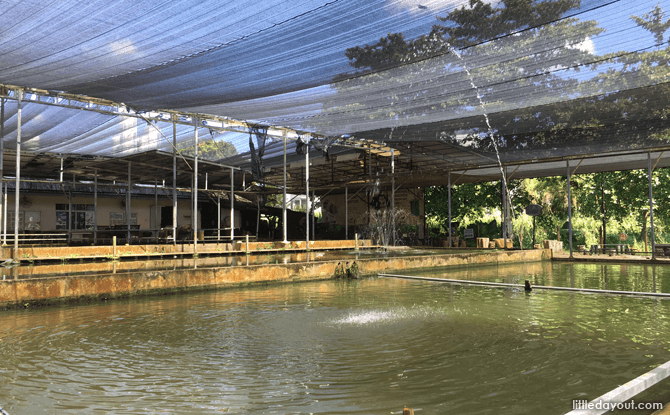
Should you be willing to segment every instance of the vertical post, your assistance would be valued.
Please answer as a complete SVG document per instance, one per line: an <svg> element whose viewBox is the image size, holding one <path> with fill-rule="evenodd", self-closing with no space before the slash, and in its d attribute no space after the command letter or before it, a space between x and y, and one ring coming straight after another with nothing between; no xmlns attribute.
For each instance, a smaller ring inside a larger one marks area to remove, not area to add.
<svg viewBox="0 0 670 415"><path fill-rule="evenodd" d="M177 241L177 169L176 165L177 159L176 138L177 134L176 129L176 115L173 115L173 201L172 199L173 205L173 245L176 245Z"/></svg>
<svg viewBox="0 0 670 415"><path fill-rule="evenodd" d="M287 197L286 189L287 185L287 171L286 173L287 165L287 149L286 151L287 143L287 139L285 136L284 139L283 148L284 152L283 175L283 193L282 206L283 238L283 242L288 244L287 233L287 213L286 209Z"/></svg>
<svg viewBox="0 0 670 415"><path fill-rule="evenodd" d="M117 236L114 235L112 238L113 248L113 257L116 258L117 256Z"/></svg>
<svg viewBox="0 0 670 415"><path fill-rule="evenodd" d="M312 238L313 242L316 238L315 237L315 227L316 229L315 222L315 211L314 213L313 210L310 215L312 222L312 228L311 226L312 232ZM315 192L313 189L312 193L312 197L311 202L312 206L312 210L314 209L315 200L316 200Z"/></svg>
<svg viewBox="0 0 670 415"><path fill-rule="evenodd" d="M651 156L649 151L648 154L648 172L649 194L650 230L652 255L652 259L656 259L655 246L654 226L653 215L653 200L652 177L652 172L653 174L651 163Z"/></svg>
<svg viewBox="0 0 670 415"><path fill-rule="evenodd" d="M395 149L391 148L391 175L392 173L391 182L392 191L391 194L391 204L392 226L391 228L392 232L392 243L394 247L396 244L396 231L395 220L396 216L395 205L395 176L394 172L395 168L394 157L394 150Z"/></svg>
<svg viewBox="0 0 670 415"><path fill-rule="evenodd" d="M3 245L7 244L6 236L7 238L7 217L8 195L8 182L7 182L3 184L5 185L5 187L4 191L4 195L3 199L4 201L3 206L4 204L3 213Z"/></svg>
<svg viewBox="0 0 670 415"><path fill-rule="evenodd" d="M155 239L157 239L160 225L159 215L158 200L158 192L157 187L158 189L157 179L155 179L155 210L154 219L155 217L154 223L153 234Z"/></svg>
<svg viewBox="0 0 670 415"><path fill-rule="evenodd" d="M98 185L98 180L97 169L94 169L94 236L93 241L94 239L94 245L97 244L97 237L98 223L97 207Z"/></svg>
<svg viewBox="0 0 670 415"><path fill-rule="evenodd" d="M22 89L16 89L17 103L17 126L16 149L16 162L15 195L15 207L14 230L14 260L18 252L18 242L19 220L20 215L19 214L20 178L20 162L21 142L22 104Z"/></svg>
<svg viewBox="0 0 670 415"><path fill-rule="evenodd" d="M452 243L452 221L451 200L451 180L450 171L448 171L448 223L449 229L448 233L449 241L449 247L451 247Z"/></svg>
<svg viewBox="0 0 670 415"><path fill-rule="evenodd" d="M305 148L305 181L306 189L305 193L306 199L306 249L309 250L309 245L310 241L309 234L310 211L309 188L309 135L307 141Z"/></svg>
<svg viewBox="0 0 670 415"><path fill-rule="evenodd" d="M64 168L64 162L63 157L61 154L60 161L60 181L62 184L63 180Z"/></svg>
<svg viewBox="0 0 670 415"><path fill-rule="evenodd" d="M220 238L221 218L221 217L220 194L218 192L217 195L217 245L219 242Z"/></svg>
<svg viewBox="0 0 670 415"><path fill-rule="evenodd" d="M130 246L131 238L131 208L130 210L131 204L131 187L132 183L131 178L131 162L128 162L128 173L126 197L126 210L127 232L127 237L126 244Z"/></svg>
<svg viewBox="0 0 670 415"><path fill-rule="evenodd" d="M348 240L348 230L349 226L348 213L348 186L345 186L345 239Z"/></svg>
<svg viewBox="0 0 670 415"><path fill-rule="evenodd" d="M256 198L257 206L257 219L256 234L257 242L259 237L259 233L260 217L261 217L260 210L260 197L258 197Z"/></svg>
<svg viewBox="0 0 670 415"><path fill-rule="evenodd" d="M571 185L570 183L571 177L569 161L570 160L566 161L567 173L567 195L568 201L567 199L568 205L568 231L570 258L573 258L573 252L572 235L573 237L572 228L572 216L571 203L572 205L571 196Z"/></svg>
<svg viewBox="0 0 670 415"><path fill-rule="evenodd" d="M2 99L0 105L1 105L0 110L0 192L2 191L2 187L4 175L4 137L5 109L5 99ZM0 229L4 229L2 226L5 214L4 215L6 201L0 197ZM4 245L4 238L3 243Z"/></svg>
<svg viewBox="0 0 670 415"><path fill-rule="evenodd" d="M372 161L371 144L372 143L368 142L368 156L369 160L368 164L369 178L369 185L372 186L367 192L367 201L368 225L370 225L371 220L370 199L370 195L372 191L373 187L372 172Z"/></svg>
<svg viewBox="0 0 670 415"><path fill-rule="evenodd" d="M205 190L208 190L208 172L206 172L205 179Z"/></svg>
<svg viewBox="0 0 670 415"><path fill-rule="evenodd" d="M502 207L503 208L502 215L502 225L503 249L507 248L507 217L505 216L507 212L507 189L505 185L505 175L500 182L502 189L503 200Z"/></svg>
<svg viewBox="0 0 670 415"><path fill-rule="evenodd" d="M234 195L234 170L231 166L231 181L230 204L230 225L231 227L230 232L231 240L231 244L234 244L234 235L235 217L235 213L234 204L235 200Z"/></svg>
<svg viewBox="0 0 670 415"><path fill-rule="evenodd" d="M73 204L73 192L75 184L75 175L73 175L72 180L72 184L68 191L68 227L67 242L69 246L72 238L73 220L73 216L74 217L72 208Z"/></svg>
<svg viewBox="0 0 670 415"><path fill-rule="evenodd" d="M198 155L199 151L198 146L198 119L194 117L194 123L195 127L194 132L194 145L195 143L194 152L195 156L194 163L194 183L193 194L194 196L193 211L192 215L193 219L194 241L194 254L198 252L197 248L198 238Z"/></svg>

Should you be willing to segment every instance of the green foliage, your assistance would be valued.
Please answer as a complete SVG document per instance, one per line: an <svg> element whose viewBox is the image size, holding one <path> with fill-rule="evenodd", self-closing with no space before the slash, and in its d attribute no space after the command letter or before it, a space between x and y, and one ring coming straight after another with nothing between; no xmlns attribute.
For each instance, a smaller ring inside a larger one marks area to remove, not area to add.
<svg viewBox="0 0 670 415"><path fill-rule="evenodd" d="M573 246L599 244L603 226L607 243L620 244L619 234L623 232L630 238L625 242L643 251L644 247L643 229L649 228L648 178L646 170L607 172L571 176ZM567 249L568 236L567 185L565 176L522 180L513 184L512 206L514 213L513 221L516 246L520 246L518 238L522 239L524 249L532 247L533 219L525 214L525 207L530 203L542 205L542 215L536 218L536 243L546 239L563 240ZM459 222L459 232L466 228L475 228L477 236L493 238L501 236L499 182L453 186L452 192L452 214L455 222ZM670 240L664 231L670 228L670 168L655 169L652 177L654 192L654 220L656 243L665 243ZM430 216L426 219L430 226L442 225L439 232L430 232L436 236L446 236L447 213L446 186L426 189L426 211Z"/></svg>
<svg viewBox="0 0 670 415"><path fill-rule="evenodd" d="M228 142L222 141L207 140L199 143L199 157L207 160L218 161L238 154L237 150L233 144ZM180 150L180 153L185 156L193 157L195 155L194 150L194 145Z"/></svg>

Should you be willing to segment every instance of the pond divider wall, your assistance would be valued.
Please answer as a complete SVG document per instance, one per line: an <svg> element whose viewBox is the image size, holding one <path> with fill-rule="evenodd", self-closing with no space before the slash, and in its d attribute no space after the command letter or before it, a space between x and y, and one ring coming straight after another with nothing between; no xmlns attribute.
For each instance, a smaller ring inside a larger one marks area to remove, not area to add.
<svg viewBox="0 0 670 415"><path fill-rule="evenodd" d="M378 258L348 258L344 260L301 262L291 263L212 267L198 267L199 260L195 260L193 267L157 270L142 270L110 272L94 272L84 275L39 276L22 279L0 279L0 308L19 308L64 303L172 293L262 284L329 279L334 277L337 265L341 262L356 262L361 275L375 275L381 272L450 266L459 267L477 265L522 262L533 262L551 259L551 250L527 250L523 251L498 251L454 254L405 256ZM84 266L94 264L80 264Z"/></svg>

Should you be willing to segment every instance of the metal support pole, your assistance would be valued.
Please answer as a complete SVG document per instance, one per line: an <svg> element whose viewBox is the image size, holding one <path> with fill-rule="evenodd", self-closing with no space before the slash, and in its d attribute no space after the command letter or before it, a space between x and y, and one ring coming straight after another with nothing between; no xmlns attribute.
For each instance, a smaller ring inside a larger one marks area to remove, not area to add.
<svg viewBox="0 0 670 415"><path fill-rule="evenodd" d="M573 248L572 239L573 235L572 228L572 213L571 206L572 202L571 197L571 186L570 182L571 178L570 167L569 160L566 161L567 171L567 195L568 201L567 199L568 205L568 231L570 258L573 258Z"/></svg>
<svg viewBox="0 0 670 415"><path fill-rule="evenodd" d="M198 152L199 154L198 145L198 121L196 117L194 120L195 125L194 134L194 140L195 148L194 165L194 173L195 171L194 180L194 200L192 218L193 216L194 242L194 254L198 252L197 248L198 238Z"/></svg>
<svg viewBox="0 0 670 415"><path fill-rule="evenodd" d="M14 230L14 256L15 260L18 250L19 214L20 178L20 167L21 157L20 159L21 147L22 101L21 103L22 95L22 89L16 90L17 102L17 127L16 150L16 167L15 190L15 207Z"/></svg>
<svg viewBox="0 0 670 415"><path fill-rule="evenodd" d="M305 148L305 181L306 189L305 193L306 199L306 249L309 250L309 245L310 241L309 236L310 209L309 190L309 137L307 137L307 144Z"/></svg>
<svg viewBox="0 0 670 415"><path fill-rule="evenodd" d="M220 199L220 195L221 194L217 193L217 245L220 240L221 219L221 212Z"/></svg>
<svg viewBox="0 0 670 415"><path fill-rule="evenodd" d="M312 240L315 240L315 227L316 229L315 222L315 212L311 212L310 216L312 221L312 228L311 226L312 232ZM314 208L315 201L316 199L315 192L313 189L312 194L311 204L312 206L312 211Z"/></svg>
<svg viewBox="0 0 670 415"><path fill-rule="evenodd" d="M369 178L369 182L370 188L368 189L367 196L367 207L368 225L370 225L371 221L370 197L370 196L374 188L372 177L372 162L371 143L368 142L368 156L369 160L368 164Z"/></svg>
<svg viewBox="0 0 670 415"><path fill-rule="evenodd" d="M97 169L94 169L94 236L93 241L94 239L94 244L97 244L97 237L98 223L97 207L98 185L98 178Z"/></svg>
<svg viewBox="0 0 670 415"><path fill-rule="evenodd" d="M396 244L396 231L395 220L396 216L395 205L395 177L394 170L395 172L394 154L394 150L395 149L391 148L391 175L392 173L391 182L391 204L392 226L392 243L394 247Z"/></svg>
<svg viewBox="0 0 670 415"><path fill-rule="evenodd" d="M652 176L653 171L651 164L651 155L649 151L648 156L648 172L649 194L650 221L650 231L652 250L652 259L656 259L655 240L654 231L653 208L653 199Z"/></svg>
<svg viewBox="0 0 670 415"><path fill-rule="evenodd" d="M6 236L7 238L7 217L8 195L8 183L4 183L4 195L3 199L4 201L3 206L4 204L3 211L3 245L7 244Z"/></svg>
<svg viewBox="0 0 670 415"><path fill-rule="evenodd" d="M349 225L348 214L348 186L345 186L345 239L348 240L348 229Z"/></svg>
<svg viewBox="0 0 670 415"><path fill-rule="evenodd" d="M156 178L155 180L155 204L154 208L155 212L154 217L153 232L154 238L158 238L158 232L160 224L159 218L158 197L158 183Z"/></svg>
<svg viewBox="0 0 670 415"><path fill-rule="evenodd" d="M288 244L287 233L287 210L286 212L287 195L286 191L287 185L287 139L285 136L284 139L283 148L284 152L283 175L283 193L282 206L283 238L283 242Z"/></svg>
<svg viewBox="0 0 670 415"><path fill-rule="evenodd" d="M131 162L128 162L128 177L127 182L128 180L126 195L126 210L127 232L127 237L126 244L130 245L131 235L131 188L132 183L131 180Z"/></svg>
<svg viewBox="0 0 670 415"><path fill-rule="evenodd" d="M67 242L69 246L72 236L73 214L72 210L73 200L73 195L72 195L74 187L75 181L75 175L73 175L72 182L72 186L68 190L68 208L67 231Z"/></svg>
<svg viewBox="0 0 670 415"><path fill-rule="evenodd" d="M448 223L449 229L448 233L449 241L449 247L451 247L452 241L452 221L451 200L451 181L450 170L448 173Z"/></svg>
<svg viewBox="0 0 670 415"><path fill-rule="evenodd" d="M176 139L177 141L176 122L176 115L173 115L173 216L172 220L173 224L173 245L176 245L177 241L177 177L177 169L176 164L177 160Z"/></svg>
<svg viewBox="0 0 670 415"><path fill-rule="evenodd" d="M235 169L231 168L231 182L230 205L230 224L231 228L230 233L231 239L231 243L235 242L234 241L235 212L234 205L235 201L234 192L234 170Z"/></svg>
<svg viewBox="0 0 670 415"><path fill-rule="evenodd" d="M0 105L0 169L0 192L2 189L2 179L4 176L4 137L5 109L5 99L2 99ZM0 227L1 229L4 217L4 213L6 201L2 198L0 198ZM4 245L4 239L3 242Z"/></svg>
<svg viewBox="0 0 670 415"><path fill-rule="evenodd" d="M502 189L503 198L502 215L502 222L503 220L502 226L503 248L504 250L507 246L507 217L506 219L505 214L507 211L507 196L506 198L505 180L501 180L500 182Z"/></svg>

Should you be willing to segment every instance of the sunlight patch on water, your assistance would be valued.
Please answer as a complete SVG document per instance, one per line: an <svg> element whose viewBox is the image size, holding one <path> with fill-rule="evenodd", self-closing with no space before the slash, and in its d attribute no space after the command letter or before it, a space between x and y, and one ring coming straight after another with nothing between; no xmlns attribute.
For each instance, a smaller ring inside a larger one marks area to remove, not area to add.
<svg viewBox="0 0 670 415"><path fill-rule="evenodd" d="M351 312L347 315L330 321L331 324L340 325L350 325L354 326L361 325L391 323L409 320L436 318L443 318L447 316L446 311L441 308L418 306L414 306L409 308L402 307L385 310L363 310Z"/></svg>

